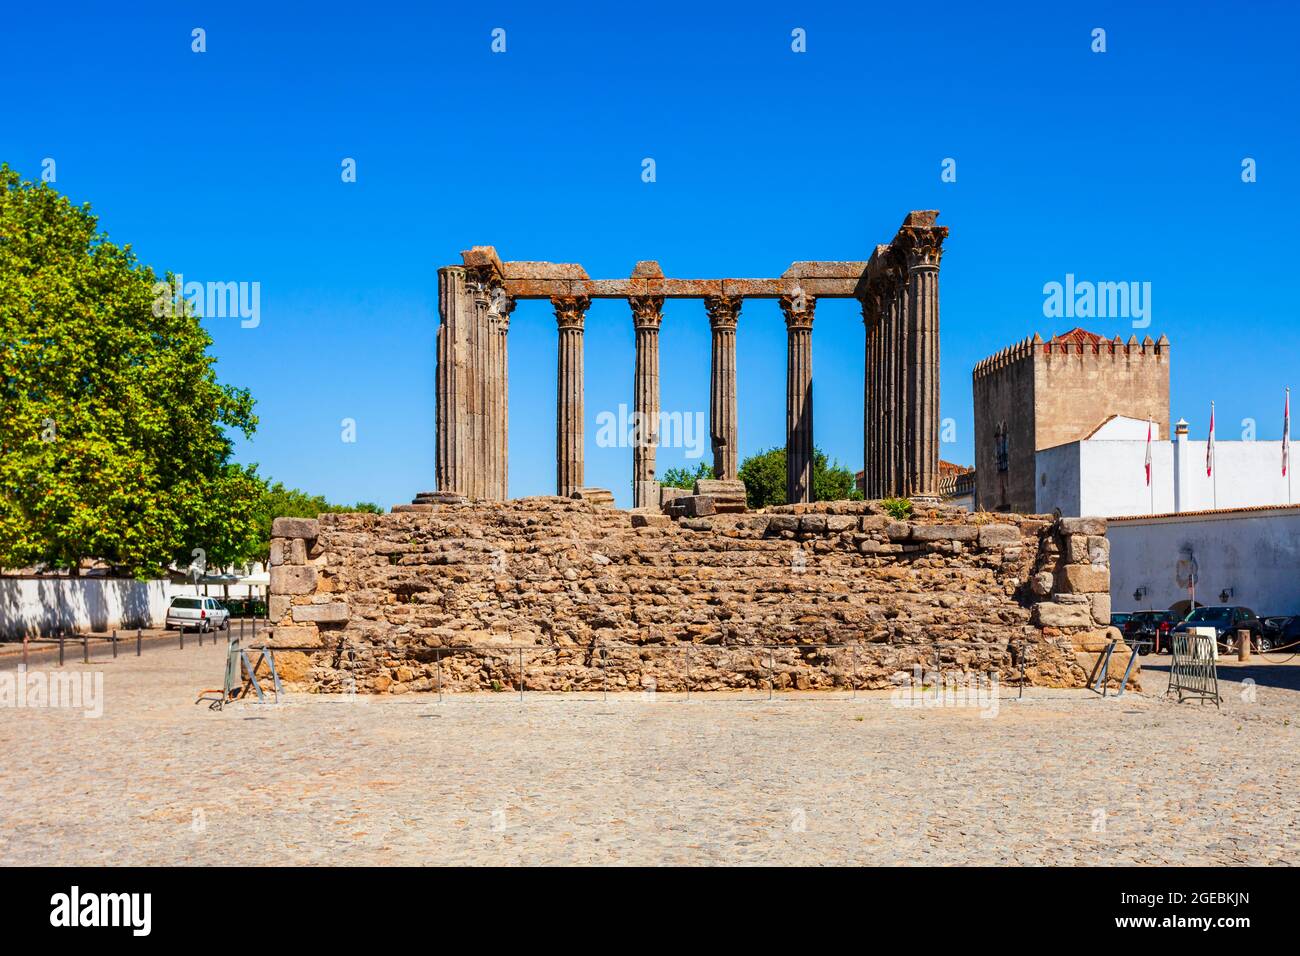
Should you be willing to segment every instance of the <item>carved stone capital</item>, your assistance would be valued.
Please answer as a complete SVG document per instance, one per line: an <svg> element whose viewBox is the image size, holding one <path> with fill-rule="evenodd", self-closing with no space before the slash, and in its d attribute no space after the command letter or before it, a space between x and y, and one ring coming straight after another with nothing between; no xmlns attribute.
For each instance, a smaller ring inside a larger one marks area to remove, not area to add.
<svg viewBox="0 0 1300 956"><path fill-rule="evenodd" d="M800 289L796 288L793 292L781 295L778 301L785 318L787 330L811 330L813 322L816 300L815 296Z"/></svg>
<svg viewBox="0 0 1300 956"><path fill-rule="evenodd" d="M502 331L508 331L510 320L510 316L517 304L516 300L505 293L503 286L498 285L493 288L489 310L489 314L494 320L498 328Z"/></svg>
<svg viewBox="0 0 1300 956"><path fill-rule="evenodd" d="M709 317L711 327L716 330L735 330L744 299L740 296L705 296L704 301L705 307Z"/></svg>
<svg viewBox="0 0 1300 956"><path fill-rule="evenodd" d="M590 298L586 296L570 296L551 297L551 303L553 307L559 329L575 329L580 331L584 328L585 314L590 305Z"/></svg>
<svg viewBox="0 0 1300 956"><path fill-rule="evenodd" d="M908 273L918 270L938 271L943 251L943 243L948 233L947 227L936 226L924 227L905 226L899 231L897 242L904 257Z"/></svg>
<svg viewBox="0 0 1300 956"><path fill-rule="evenodd" d="M659 295L629 296L628 301L633 314L634 328L639 329L647 329L658 330L662 320L662 309L664 301L664 296Z"/></svg>

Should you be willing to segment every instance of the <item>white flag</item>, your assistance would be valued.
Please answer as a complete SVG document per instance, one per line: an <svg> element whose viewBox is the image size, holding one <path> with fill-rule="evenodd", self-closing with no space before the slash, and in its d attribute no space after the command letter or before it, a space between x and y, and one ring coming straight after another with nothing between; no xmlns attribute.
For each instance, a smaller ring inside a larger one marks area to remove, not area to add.
<svg viewBox="0 0 1300 956"><path fill-rule="evenodd" d="M1207 452L1206 465L1207 477L1212 476L1214 458L1215 442L1215 424L1214 401L1211 404L1211 414L1209 430L1209 436L1207 444Z"/></svg>
<svg viewBox="0 0 1300 956"><path fill-rule="evenodd" d="M1284 417L1282 447L1282 475L1285 477L1288 473L1290 448L1290 434L1289 387L1286 390L1286 395L1284 409Z"/></svg>
<svg viewBox="0 0 1300 956"><path fill-rule="evenodd" d="M1150 487L1151 481L1152 457L1152 423L1149 419L1148 424L1148 431L1145 456L1145 464L1146 484Z"/></svg>

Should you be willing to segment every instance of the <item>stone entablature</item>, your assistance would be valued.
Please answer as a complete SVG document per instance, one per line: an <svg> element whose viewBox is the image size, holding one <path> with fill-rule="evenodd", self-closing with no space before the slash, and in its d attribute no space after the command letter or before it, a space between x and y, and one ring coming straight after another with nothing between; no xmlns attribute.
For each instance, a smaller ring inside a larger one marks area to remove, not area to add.
<svg viewBox="0 0 1300 956"><path fill-rule="evenodd" d="M765 687L768 666L778 688L886 688L917 664L996 673L1003 683L1018 680L1022 662L1030 683L1083 687L1111 635L1105 523L1091 519L976 515L939 505L910 520L893 519L875 502L805 503L758 513L684 516L615 510L586 500L539 497L501 503L426 503L389 515L346 514L276 521L272 546L270 643L285 655L288 669L317 690L377 692L484 689L514 685L517 656L526 649L525 686L534 689L640 689L649 678L662 690ZM1127 652L1114 656L1112 676L1121 675Z"/></svg>
<svg viewBox="0 0 1300 956"><path fill-rule="evenodd" d="M868 261L796 261L778 278L675 279L666 277L656 261L639 262L628 279L591 279L579 264L502 261L492 246L476 246L462 253L462 265L440 268L437 393L437 487L475 499L502 500L507 497L507 336L510 312L518 299L547 299L554 306L559 340L557 371L557 494L567 496L583 485L583 335L585 314L593 298L622 298L630 303L635 332L634 404L640 421L656 421L660 405L658 339L664 301L670 297L703 299L713 333L710 413L715 475L735 478L738 451L735 350L737 322L744 298L778 299L787 323L787 498L792 501L811 501L813 460L811 336L818 298L857 298L862 302L867 349L865 460L868 494L938 499L939 361L938 271L948 227L936 225L937 211L910 211L890 244L878 246ZM655 452L658 436L648 430L634 444L633 506L651 507L656 499Z"/></svg>

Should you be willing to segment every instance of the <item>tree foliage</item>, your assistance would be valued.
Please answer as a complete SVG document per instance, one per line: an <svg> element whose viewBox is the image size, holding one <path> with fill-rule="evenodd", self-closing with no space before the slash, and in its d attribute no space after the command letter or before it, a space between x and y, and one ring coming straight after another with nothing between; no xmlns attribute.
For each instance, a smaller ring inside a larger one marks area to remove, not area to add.
<svg viewBox="0 0 1300 956"><path fill-rule="evenodd" d="M659 483L662 485L687 489L693 489L696 481L702 479L713 479L715 475L712 465L707 462L701 461L694 470L684 466L666 469L659 478Z"/></svg>
<svg viewBox="0 0 1300 956"><path fill-rule="evenodd" d="M786 448L776 447L744 459L737 476L745 483L748 508L759 508L786 503ZM862 493L857 489L854 472L832 461L819 448L814 454L813 486L814 500L824 501L839 500L862 500Z"/></svg>
<svg viewBox="0 0 1300 956"><path fill-rule="evenodd" d="M189 564L197 547L211 566L239 560L257 546L254 513L264 487L254 468L233 463L229 429L251 436L257 422L249 392L217 382L208 334L186 309L155 309L157 275L134 257L129 245L119 247L100 232L88 205L76 206L48 185L25 182L6 165L0 167L0 498L0 564L12 567L41 562L75 568L81 557L101 557L143 577L173 562Z"/></svg>

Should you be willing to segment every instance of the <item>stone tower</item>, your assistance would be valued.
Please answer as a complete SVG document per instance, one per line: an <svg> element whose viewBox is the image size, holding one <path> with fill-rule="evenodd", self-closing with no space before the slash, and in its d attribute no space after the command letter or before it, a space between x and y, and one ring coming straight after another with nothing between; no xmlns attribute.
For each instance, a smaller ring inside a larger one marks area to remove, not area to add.
<svg viewBox="0 0 1300 956"><path fill-rule="evenodd" d="M1131 336L1126 344L1118 335L1112 340L1079 328L1046 340L1037 334L977 364L973 373L977 505L981 510L1032 513L1036 507L1035 456L1039 450L1083 439L1113 414L1156 421L1163 435L1169 435L1170 342L1163 334L1158 341Z"/></svg>

